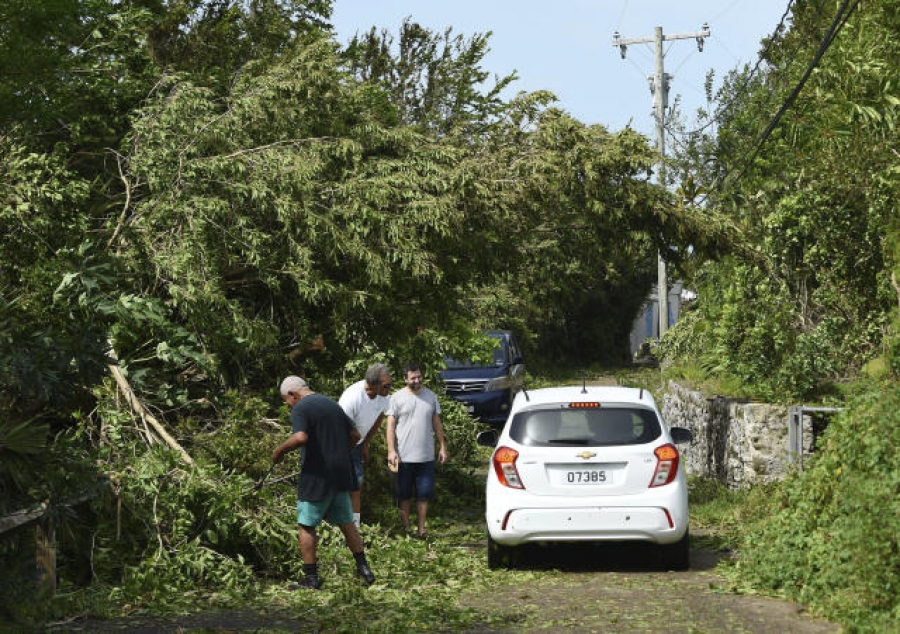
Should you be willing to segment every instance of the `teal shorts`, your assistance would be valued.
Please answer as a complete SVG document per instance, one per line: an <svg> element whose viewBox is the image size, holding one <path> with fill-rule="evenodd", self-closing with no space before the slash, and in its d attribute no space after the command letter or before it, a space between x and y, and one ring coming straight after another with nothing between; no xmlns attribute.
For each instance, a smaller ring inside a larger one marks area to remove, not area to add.
<svg viewBox="0 0 900 634"><path fill-rule="evenodd" d="M297 500L297 520L298 524L309 527L316 527L324 519L333 524L338 525L352 523L354 519L349 492L339 492L322 500L312 501Z"/></svg>

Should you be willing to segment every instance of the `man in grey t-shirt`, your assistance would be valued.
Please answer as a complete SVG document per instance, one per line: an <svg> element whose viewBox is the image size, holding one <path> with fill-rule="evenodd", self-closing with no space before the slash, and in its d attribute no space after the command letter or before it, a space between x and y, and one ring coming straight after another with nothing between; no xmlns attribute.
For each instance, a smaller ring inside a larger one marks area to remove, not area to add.
<svg viewBox="0 0 900 634"><path fill-rule="evenodd" d="M425 535L425 527L428 505L434 496L435 466L435 438L439 446L437 457L443 465L448 458L439 402L434 392L422 385L423 375L417 362L410 362L403 368L403 377L406 383L405 388L393 394L387 412L386 436L389 465L397 470L397 497L400 520L405 530L409 530L409 516L412 498L415 492L417 519L417 535L422 539Z"/></svg>

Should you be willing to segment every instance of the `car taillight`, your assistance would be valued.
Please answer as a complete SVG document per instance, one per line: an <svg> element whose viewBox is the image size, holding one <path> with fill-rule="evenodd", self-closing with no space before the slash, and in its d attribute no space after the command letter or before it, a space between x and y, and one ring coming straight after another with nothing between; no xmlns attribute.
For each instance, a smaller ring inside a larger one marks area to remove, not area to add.
<svg viewBox="0 0 900 634"><path fill-rule="evenodd" d="M674 445L670 444L666 444L657 448L654 452L657 458L657 463L655 471L649 487L654 487L666 485L674 480L678 472L679 456L678 452Z"/></svg>
<svg viewBox="0 0 900 634"><path fill-rule="evenodd" d="M492 459L495 471L499 481L502 485L513 488L525 489L519 477L515 464L519 454L516 450L503 446L497 449L494 454Z"/></svg>

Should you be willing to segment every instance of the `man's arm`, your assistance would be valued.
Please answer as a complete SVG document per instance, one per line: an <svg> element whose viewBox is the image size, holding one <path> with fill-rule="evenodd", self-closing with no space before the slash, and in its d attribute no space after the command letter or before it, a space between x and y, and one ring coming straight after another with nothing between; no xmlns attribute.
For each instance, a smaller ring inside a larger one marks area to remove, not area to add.
<svg viewBox="0 0 900 634"><path fill-rule="evenodd" d="M369 443L374 439L382 424L385 418L384 413L380 413L378 417L370 430L367 435L364 441L365 443Z"/></svg>
<svg viewBox="0 0 900 634"><path fill-rule="evenodd" d="M388 458L388 463L396 465L399 461L399 457L396 450L396 418L392 415L387 415L386 434L386 438Z"/></svg>
<svg viewBox="0 0 900 634"><path fill-rule="evenodd" d="M440 414L436 413L432 415L432 425L435 436L439 444L439 452L438 456L441 463L443 464L447 462L448 458L448 454L445 440L444 431Z"/></svg>
<svg viewBox="0 0 900 634"><path fill-rule="evenodd" d="M283 460L284 454L288 453L297 449L306 443L308 439L308 433L300 431L293 434L283 443L274 450L272 457L273 463L278 464Z"/></svg>

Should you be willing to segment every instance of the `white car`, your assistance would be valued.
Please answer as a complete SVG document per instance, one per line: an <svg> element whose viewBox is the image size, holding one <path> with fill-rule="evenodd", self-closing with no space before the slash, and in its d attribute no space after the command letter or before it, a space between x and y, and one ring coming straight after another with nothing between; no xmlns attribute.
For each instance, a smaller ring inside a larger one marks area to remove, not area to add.
<svg viewBox="0 0 900 634"><path fill-rule="evenodd" d="M662 562L669 569L689 568L688 493L684 470L676 444L692 440L689 429L666 427L652 395L645 389L586 385L546 388L518 393L502 431L483 431L478 437L479 444L494 447L486 485L486 519L488 531L488 562L490 569L513 564L516 546L539 542L583 542L642 541L657 544Z"/></svg>

